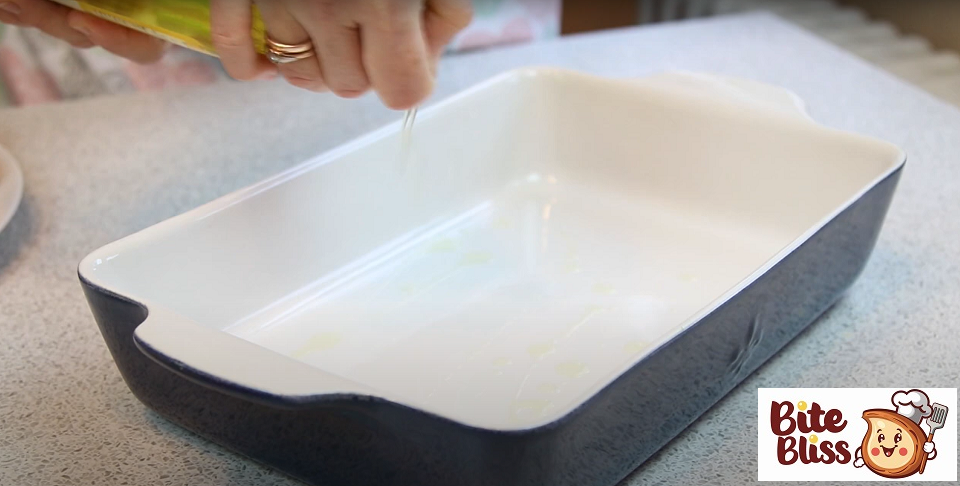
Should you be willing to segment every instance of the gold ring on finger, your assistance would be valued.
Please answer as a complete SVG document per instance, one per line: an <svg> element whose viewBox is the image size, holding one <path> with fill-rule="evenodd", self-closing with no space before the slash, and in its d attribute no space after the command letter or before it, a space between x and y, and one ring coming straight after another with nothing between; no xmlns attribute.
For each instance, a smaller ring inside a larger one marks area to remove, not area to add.
<svg viewBox="0 0 960 486"><path fill-rule="evenodd" d="M308 40L304 42L296 44L288 44L275 41L267 36L266 40L267 56L270 61L276 64L283 64L297 61L303 59L313 57L315 53L312 42Z"/></svg>

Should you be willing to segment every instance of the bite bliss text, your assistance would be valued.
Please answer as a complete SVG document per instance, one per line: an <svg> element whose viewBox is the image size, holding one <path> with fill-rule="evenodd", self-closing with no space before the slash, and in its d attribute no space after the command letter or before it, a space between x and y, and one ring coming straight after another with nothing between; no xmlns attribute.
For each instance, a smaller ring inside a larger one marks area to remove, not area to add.
<svg viewBox="0 0 960 486"><path fill-rule="evenodd" d="M772 400L770 418L772 432L778 436L777 457L782 465L791 465L799 461L804 464L817 463L830 464L835 462L845 464L849 462L852 457L848 443L844 441L819 440L816 435L807 435L827 432L840 433L847 424L840 411L836 409L825 410L815 401L807 410L798 410L791 401L778 402ZM795 431L801 434L799 438L794 436Z"/></svg>

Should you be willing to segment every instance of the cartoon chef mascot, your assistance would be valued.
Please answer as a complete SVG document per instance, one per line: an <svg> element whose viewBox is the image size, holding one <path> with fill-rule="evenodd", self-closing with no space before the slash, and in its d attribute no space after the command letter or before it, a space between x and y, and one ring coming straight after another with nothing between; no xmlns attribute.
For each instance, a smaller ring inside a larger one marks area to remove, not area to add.
<svg viewBox="0 0 960 486"><path fill-rule="evenodd" d="M913 389L908 391L897 391L892 397L892 403L896 408L896 412L884 409L873 409L864 411L863 418L868 424L868 429L861 446L856 449L854 466L859 468L865 465L876 474L889 478L904 478L922 470L927 460L933 460L937 454L934 444L920 426L921 420L931 415L932 409L927 395L921 390Z"/></svg>

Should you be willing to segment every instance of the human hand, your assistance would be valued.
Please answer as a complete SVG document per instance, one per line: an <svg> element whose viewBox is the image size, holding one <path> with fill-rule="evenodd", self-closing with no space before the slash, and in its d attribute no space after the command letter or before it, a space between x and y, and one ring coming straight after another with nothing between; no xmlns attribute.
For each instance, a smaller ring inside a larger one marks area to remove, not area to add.
<svg viewBox="0 0 960 486"><path fill-rule="evenodd" d="M853 464L855 468L860 468L864 466L864 461L862 457L857 457L854 462Z"/></svg>
<svg viewBox="0 0 960 486"><path fill-rule="evenodd" d="M923 451L928 454L935 453L935 444L929 441L924 443L923 447Z"/></svg>
<svg viewBox="0 0 960 486"><path fill-rule="evenodd" d="M19 26L36 28L55 37L62 39L79 48L86 48L98 45L113 53L140 63L151 63L160 59L166 48L166 43L156 38L66 7L47 0L0 0L0 22Z"/></svg>
<svg viewBox="0 0 960 486"><path fill-rule="evenodd" d="M270 38L283 44L299 44L310 40L317 55L275 67L255 51L251 37L251 11L249 1L211 0L211 30L213 42L227 72L236 79L256 79L276 70L295 86L315 91L330 91L342 97L356 97L373 88L386 106L395 109L407 109L421 102L432 90L436 64L445 45L471 21L470 0L255 0Z"/></svg>

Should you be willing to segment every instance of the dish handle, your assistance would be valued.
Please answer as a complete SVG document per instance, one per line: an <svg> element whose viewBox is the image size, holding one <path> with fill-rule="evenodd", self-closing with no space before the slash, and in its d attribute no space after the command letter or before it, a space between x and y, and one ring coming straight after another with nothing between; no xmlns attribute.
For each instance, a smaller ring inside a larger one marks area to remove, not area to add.
<svg viewBox="0 0 960 486"><path fill-rule="evenodd" d="M372 395L373 391L360 384L275 352L218 329L202 326L183 317L161 309L151 309L146 320L135 329L133 339L141 352L168 369L196 383L239 397L279 405L294 405L320 395Z"/></svg>
<svg viewBox="0 0 960 486"><path fill-rule="evenodd" d="M795 93L784 88L747 79L704 73L681 71L670 71L639 79L638 82L677 92L682 92L697 96L708 96L712 98L719 98L753 107L776 112L807 122L816 123L808 113L804 101Z"/></svg>

